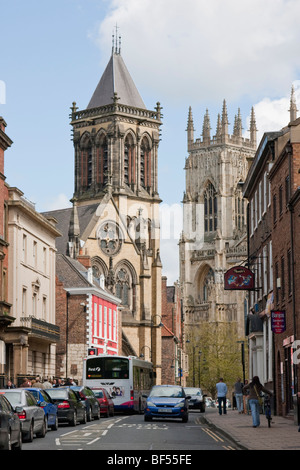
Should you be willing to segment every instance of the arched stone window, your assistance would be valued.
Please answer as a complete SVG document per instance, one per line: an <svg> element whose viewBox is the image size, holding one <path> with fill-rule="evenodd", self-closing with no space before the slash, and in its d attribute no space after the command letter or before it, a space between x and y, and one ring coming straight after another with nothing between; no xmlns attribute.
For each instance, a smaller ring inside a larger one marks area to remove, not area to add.
<svg viewBox="0 0 300 470"><path fill-rule="evenodd" d="M151 184L151 151L149 141L145 136L142 140L141 144L140 155L140 183L142 187L148 190L150 188Z"/></svg>
<svg viewBox="0 0 300 470"><path fill-rule="evenodd" d="M204 194L204 224L205 232L213 232L217 230L218 219L217 214L218 210L217 197L216 191L212 183L209 183L206 188Z"/></svg>
<svg viewBox="0 0 300 470"><path fill-rule="evenodd" d="M135 182L135 149L134 142L133 138L131 134L128 134L125 139L124 148L124 183L128 185L134 184Z"/></svg>
<svg viewBox="0 0 300 470"><path fill-rule="evenodd" d="M135 272L133 266L127 261L123 261L116 266L115 273L115 293L116 297L120 298L123 307L125 312L131 312L134 316L136 309L136 288L137 280Z"/></svg>
<svg viewBox="0 0 300 470"><path fill-rule="evenodd" d="M236 228L237 230L241 230L245 227L246 223L245 216L245 200L244 200L242 192L240 188L238 188L235 194L235 222Z"/></svg>
<svg viewBox="0 0 300 470"><path fill-rule="evenodd" d="M96 140L96 181L98 188L100 188L107 185L108 179L108 140L106 134L102 131L101 133L100 131Z"/></svg>
<svg viewBox="0 0 300 470"><path fill-rule="evenodd" d="M85 133L82 138L80 147L81 151L80 166L81 171L80 172L80 186L85 189L89 188L92 184L93 172L92 173L93 163L93 158L92 143L89 133Z"/></svg>

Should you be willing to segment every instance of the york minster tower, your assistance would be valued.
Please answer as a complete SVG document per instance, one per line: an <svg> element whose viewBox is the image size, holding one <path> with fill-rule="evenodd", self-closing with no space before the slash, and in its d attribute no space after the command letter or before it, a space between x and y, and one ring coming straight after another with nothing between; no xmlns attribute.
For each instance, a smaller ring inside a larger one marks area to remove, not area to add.
<svg viewBox="0 0 300 470"><path fill-rule="evenodd" d="M210 114L206 111L203 123L202 138L194 138L194 124L191 107L189 110L187 132L187 142L188 156L185 163L186 185L183 202L183 230L180 241L180 280L182 288L183 302L187 332L202 322L208 322L215 325L227 323L235 324L240 337L244 336L244 309L245 293L234 291L224 291L224 273L230 268L244 263L247 256L246 204L242 196L242 185L245 180L250 165L254 157L256 148L256 123L253 109L252 108L249 139L242 136L242 122L240 109L235 117L232 136L229 132L227 106L224 99L222 113L218 115L216 134L211 136Z"/></svg>

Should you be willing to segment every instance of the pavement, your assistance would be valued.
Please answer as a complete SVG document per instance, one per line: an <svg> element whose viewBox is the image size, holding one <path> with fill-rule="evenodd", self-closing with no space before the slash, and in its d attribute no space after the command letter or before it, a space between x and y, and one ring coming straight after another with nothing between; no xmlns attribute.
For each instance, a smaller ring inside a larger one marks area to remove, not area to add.
<svg viewBox="0 0 300 470"><path fill-rule="evenodd" d="M228 409L226 415L219 415L218 409L214 408L206 408L206 412L202 416L205 422L236 443L241 450L287 450L291 451L300 450L300 437L299 426L294 423L294 417L287 418L280 416L272 416L271 427L268 429L268 423L265 415L260 414L260 427L253 428L251 415L243 414L239 414L237 410Z"/></svg>

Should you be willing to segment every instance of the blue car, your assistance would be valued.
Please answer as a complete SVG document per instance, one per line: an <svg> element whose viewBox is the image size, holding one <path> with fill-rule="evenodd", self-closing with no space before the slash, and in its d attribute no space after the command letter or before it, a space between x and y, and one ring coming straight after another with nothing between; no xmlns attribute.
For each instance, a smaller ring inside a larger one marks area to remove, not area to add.
<svg viewBox="0 0 300 470"><path fill-rule="evenodd" d="M174 385L155 385L151 390L149 396L145 396L147 399L147 403L144 412L144 421L150 421L154 418L180 418L185 424L188 420L188 401L191 397L185 394L183 387Z"/></svg>
<svg viewBox="0 0 300 470"><path fill-rule="evenodd" d="M58 430L58 409L56 404L54 404L51 398L45 390L38 388L27 388L34 396L37 401L39 406L44 410L47 420L47 426L53 430Z"/></svg>

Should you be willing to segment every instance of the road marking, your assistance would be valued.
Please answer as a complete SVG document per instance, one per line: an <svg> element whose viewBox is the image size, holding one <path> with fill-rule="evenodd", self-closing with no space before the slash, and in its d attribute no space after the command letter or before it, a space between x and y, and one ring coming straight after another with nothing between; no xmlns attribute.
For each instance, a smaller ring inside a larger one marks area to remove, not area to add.
<svg viewBox="0 0 300 470"><path fill-rule="evenodd" d="M220 441L220 442L224 442L224 440L219 436L212 431L206 428L203 428L204 433L205 432L217 442Z"/></svg>

